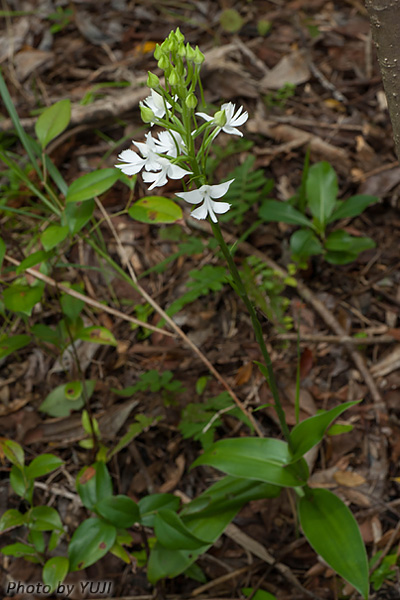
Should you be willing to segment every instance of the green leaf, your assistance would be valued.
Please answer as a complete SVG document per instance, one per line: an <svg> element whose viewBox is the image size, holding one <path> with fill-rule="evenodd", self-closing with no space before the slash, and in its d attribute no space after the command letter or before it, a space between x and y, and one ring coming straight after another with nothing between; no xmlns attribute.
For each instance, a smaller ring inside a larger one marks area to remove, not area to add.
<svg viewBox="0 0 400 600"><path fill-rule="evenodd" d="M83 386L81 381L73 381L66 385L64 391L66 400L74 401L80 398L82 394L83 390Z"/></svg>
<svg viewBox="0 0 400 600"><path fill-rule="evenodd" d="M334 209L338 192L338 187L337 176L331 165L327 162L320 162L310 167L306 183L307 204L312 214L324 230Z"/></svg>
<svg viewBox="0 0 400 600"><path fill-rule="evenodd" d="M80 231L86 225L93 215L95 204L95 200L88 200L82 203L78 202L76 203L70 203L65 205L64 220L69 229L70 233L74 235Z"/></svg>
<svg viewBox="0 0 400 600"><path fill-rule="evenodd" d="M36 556L36 549L33 547L26 544L20 543L16 543L14 544L8 545L2 548L1 552L5 555L17 557L23 557L25 558L31 556Z"/></svg>
<svg viewBox="0 0 400 600"><path fill-rule="evenodd" d="M277 600L276 596L271 594L268 592L264 590L260 589L254 590L254 588L242 588L242 593L247 597L252 596L252 600Z"/></svg>
<svg viewBox="0 0 400 600"><path fill-rule="evenodd" d="M30 509L28 520L29 526L32 530L41 531L45 531L62 530L63 526L59 514L56 509L46 506L38 506Z"/></svg>
<svg viewBox="0 0 400 600"><path fill-rule="evenodd" d="M169 509L162 509L157 512L154 523L154 529L158 542L166 548L174 550L195 550L210 544L212 540L202 540L190 532L181 519L175 512Z"/></svg>
<svg viewBox="0 0 400 600"><path fill-rule="evenodd" d="M58 585L63 582L65 578L69 571L69 562L68 558L60 556L56 556L51 558L47 560L43 568L42 576L44 585L50 585L50 593L57 589Z"/></svg>
<svg viewBox="0 0 400 600"><path fill-rule="evenodd" d="M18 510L14 509L10 509L3 513L0 519L0 533L10 528L20 526L26 524L27 518L27 514L21 514Z"/></svg>
<svg viewBox="0 0 400 600"><path fill-rule="evenodd" d="M4 257L6 252L6 246L4 241L3 238L0 237L0 270L1 270L3 262Z"/></svg>
<svg viewBox="0 0 400 600"><path fill-rule="evenodd" d="M112 487L112 482L107 467L104 462L99 461L90 466L84 467L78 474L76 480L76 485L78 493L84 506L90 510L93 510L96 504L102 500L110 498L113 492Z"/></svg>
<svg viewBox="0 0 400 600"><path fill-rule="evenodd" d="M47 474L55 470L64 464L63 460L52 454L41 454L32 460L30 464L26 468L26 476L30 479L35 479L42 476Z"/></svg>
<svg viewBox="0 0 400 600"><path fill-rule="evenodd" d="M371 238L365 237L356 237L349 234L343 230L336 230L327 237L325 241L325 249L331 251L347 252L358 255L362 251L375 247L375 243Z"/></svg>
<svg viewBox="0 0 400 600"><path fill-rule="evenodd" d="M357 523L348 507L333 493L325 489L309 489L307 495L301 498L299 502L299 515L301 526L306 537L313 548L328 564L332 568L347 581L366 599L368 598L369 578L367 557L363 541Z"/></svg>
<svg viewBox="0 0 400 600"><path fill-rule="evenodd" d="M100 169L88 174L86 174L75 180L69 187L66 197L66 204L90 200L108 190L116 181L119 175L116 169L112 168L107 169Z"/></svg>
<svg viewBox="0 0 400 600"><path fill-rule="evenodd" d="M348 425L344 424L334 424L326 432L328 436L334 436L343 434L351 432L354 428L354 426L349 424Z"/></svg>
<svg viewBox="0 0 400 600"><path fill-rule="evenodd" d="M141 524L147 527L154 527L154 521L157 511L161 509L167 509L177 511L180 505L180 501L179 498L171 494L163 493L158 493L145 496L139 500L138 504L140 513L140 520Z"/></svg>
<svg viewBox="0 0 400 600"><path fill-rule="evenodd" d="M281 222L313 228L312 222L290 204L290 203L273 200L265 200L262 204L259 211L259 216L267 222Z"/></svg>
<svg viewBox="0 0 400 600"><path fill-rule="evenodd" d="M29 492L33 485L33 482L28 480L24 476L24 469L19 468L17 465L13 465L10 472L10 483L12 488L16 494L23 498L28 496Z"/></svg>
<svg viewBox="0 0 400 600"><path fill-rule="evenodd" d="M4 438L0 438L0 454L4 454L9 461L14 465L24 467L24 451L22 447L16 442L12 440Z"/></svg>
<svg viewBox="0 0 400 600"><path fill-rule="evenodd" d="M222 28L227 32L231 33L235 33L239 31L243 25L244 21L239 12L235 9L226 9L221 12L219 20Z"/></svg>
<svg viewBox="0 0 400 600"><path fill-rule="evenodd" d="M67 128L71 117L71 107L69 99L64 99L45 109L39 117L35 124L35 133L43 149L55 138Z"/></svg>
<svg viewBox="0 0 400 600"><path fill-rule="evenodd" d="M15 283L9 286L3 293L4 304L7 309L16 312L20 312L29 316L31 315L33 307L41 300L44 290L45 284L41 282L39 284L32 286L24 285Z"/></svg>
<svg viewBox="0 0 400 600"><path fill-rule="evenodd" d="M337 202L335 209L330 217L328 222L332 222L340 219L352 217L356 216L360 214L370 205L379 201L378 197L373 196L369 195L360 194L351 197L344 201Z"/></svg>
<svg viewBox="0 0 400 600"><path fill-rule="evenodd" d="M24 347L30 343L31 339L29 335L20 334L22 335L9 336L5 336L0 339L0 359L1 359Z"/></svg>
<svg viewBox="0 0 400 600"><path fill-rule="evenodd" d="M39 250L39 251L32 253L19 264L16 269L16 273L19 274L23 273L27 268L30 268L44 261L48 258L48 253L43 250Z"/></svg>
<svg viewBox="0 0 400 600"><path fill-rule="evenodd" d="M124 495L117 495L102 499L94 506L94 511L114 525L118 528L123 529L131 527L132 525L140 520L139 507L132 499Z"/></svg>
<svg viewBox="0 0 400 600"><path fill-rule="evenodd" d="M117 531L114 526L98 518L89 518L82 523L75 531L71 539L68 550L70 567L70 571L82 570L96 562L108 552L115 542Z"/></svg>
<svg viewBox="0 0 400 600"><path fill-rule="evenodd" d="M62 417L69 416L70 412L74 410L79 410L85 405L85 395L82 388L82 392L77 398L76 391L82 383L80 382L69 382L69 383L58 386L50 392L39 407L39 410L48 414L54 417ZM89 399L93 393L95 384L95 380L85 380L86 397Z"/></svg>
<svg viewBox="0 0 400 600"><path fill-rule="evenodd" d="M192 468L204 464L214 467L228 474L236 477L267 482L276 485L284 487L296 487L305 485L308 477L308 471L305 461L301 460L295 465L291 465L291 455L287 443L280 440L268 438L235 438L220 440L214 444L192 464Z"/></svg>
<svg viewBox="0 0 400 600"><path fill-rule="evenodd" d="M117 346L117 342L114 336L111 331L104 327L98 326L92 326L79 330L75 337L84 341L93 342L100 344Z"/></svg>
<svg viewBox="0 0 400 600"><path fill-rule="evenodd" d="M321 244L313 232L309 229L301 229L292 234L290 241L290 246L292 253L294 257L305 258L315 255L321 254L323 251Z"/></svg>
<svg viewBox="0 0 400 600"><path fill-rule="evenodd" d="M290 433L290 437L292 445L293 457L293 461L297 460L309 450L320 442L324 435L326 430L333 421L345 411L349 408L359 403L361 401L354 401L345 403L330 410L316 415L306 419L294 427Z"/></svg>
<svg viewBox="0 0 400 600"><path fill-rule="evenodd" d="M50 225L45 230L40 236L40 240L45 250L49 251L64 241L67 236L69 232L68 226Z"/></svg>
<svg viewBox="0 0 400 600"><path fill-rule="evenodd" d="M138 221L145 223L172 223L182 218L182 210L178 204L167 198L160 196L151 196L142 198L133 204L128 211L130 217Z"/></svg>

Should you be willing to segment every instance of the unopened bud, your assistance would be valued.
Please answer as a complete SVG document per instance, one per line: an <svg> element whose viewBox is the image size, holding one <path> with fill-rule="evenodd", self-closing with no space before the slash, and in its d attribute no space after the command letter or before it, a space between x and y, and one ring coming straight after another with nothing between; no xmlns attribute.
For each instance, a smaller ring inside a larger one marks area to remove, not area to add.
<svg viewBox="0 0 400 600"><path fill-rule="evenodd" d="M198 46L196 46L195 52L195 56L193 59L193 61L194 63L199 65L203 63L205 59L205 57L203 53L200 50Z"/></svg>
<svg viewBox="0 0 400 600"><path fill-rule="evenodd" d="M160 81L157 75L156 75L149 71L148 74L147 85L150 89L154 89L160 85Z"/></svg>
<svg viewBox="0 0 400 600"><path fill-rule="evenodd" d="M196 54L194 49L187 43L186 46L186 59L189 61L194 61Z"/></svg>
<svg viewBox="0 0 400 600"><path fill-rule="evenodd" d="M180 81L180 79L175 69L172 69L170 75L169 73L168 80L169 84L173 87L178 85Z"/></svg>
<svg viewBox="0 0 400 600"><path fill-rule="evenodd" d="M184 35L181 32L179 28L180 27L178 27L175 32L175 39L176 39L178 43L183 43L185 38L184 39Z"/></svg>
<svg viewBox="0 0 400 600"><path fill-rule="evenodd" d="M170 68L171 64L168 58L165 54L162 54L162 55L158 61L158 67L164 71L168 70Z"/></svg>
<svg viewBox="0 0 400 600"><path fill-rule="evenodd" d="M157 43L154 52L154 58L158 61L160 58L163 52L161 46L158 44Z"/></svg>
<svg viewBox="0 0 400 600"><path fill-rule="evenodd" d="M185 46L182 41L178 46L177 52L180 57L183 58L186 56L186 50Z"/></svg>
<svg viewBox="0 0 400 600"><path fill-rule="evenodd" d="M186 106L190 109L194 109L196 106L198 101L196 97L193 93L190 93L187 97L185 101Z"/></svg>

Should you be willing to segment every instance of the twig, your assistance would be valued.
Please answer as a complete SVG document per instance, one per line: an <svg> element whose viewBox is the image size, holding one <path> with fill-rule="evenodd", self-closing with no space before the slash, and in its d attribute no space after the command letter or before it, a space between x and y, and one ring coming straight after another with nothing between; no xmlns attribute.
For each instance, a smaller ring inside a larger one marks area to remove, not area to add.
<svg viewBox="0 0 400 600"><path fill-rule="evenodd" d="M394 337L387 335L373 336L356 338L347 335L343 336L312 334L300 334L299 338L300 342L305 342L303 341L318 343L348 344L359 345L388 344L396 341ZM282 340L297 341L298 337L298 333L284 333L282 334L277 334L276 339Z"/></svg>
<svg viewBox="0 0 400 600"><path fill-rule="evenodd" d="M60 290L65 293L90 305L102 311L122 319L133 323L139 326L170 337L175 337L174 334L165 330L141 321L118 310L103 304L70 288L62 284L57 282L52 278L43 274L42 273L31 268L26 268L25 272L37 279L42 281L51 286ZM20 266L21 262L5 254L4 258L9 262L16 266Z"/></svg>

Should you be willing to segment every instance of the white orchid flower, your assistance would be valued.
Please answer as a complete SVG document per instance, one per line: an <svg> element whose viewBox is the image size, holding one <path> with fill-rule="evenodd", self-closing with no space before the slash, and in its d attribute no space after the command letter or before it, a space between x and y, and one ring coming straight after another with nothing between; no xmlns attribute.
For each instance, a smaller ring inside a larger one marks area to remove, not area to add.
<svg viewBox="0 0 400 600"><path fill-rule="evenodd" d="M158 140L155 140L156 152L160 153L164 153L168 156L173 157L177 157L178 153L185 153L186 149L185 145L181 136L178 132L161 131L158 135Z"/></svg>
<svg viewBox="0 0 400 600"><path fill-rule="evenodd" d="M236 105L230 102L228 103L224 103L221 107L221 111L225 111L226 123L222 126L217 128L214 134L215 138L221 130L227 134L234 135L243 136L242 132L241 132L236 128L242 125L247 121L248 117L248 112L244 111L242 114L243 108L242 106L235 112ZM205 113L200 112L195 114L209 122L214 120L214 117L211 117Z"/></svg>
<svg viewBox="0 0 400 600"><path fill-rule="evenodd" d="M163 97L152 89L151 91L151 95L146 97L144 101L140 102L140 106L146 106L152 111L156 118L163 118L166 112L165 108L169 109L172 105L165 101Z"/></svg>
<svg viewBox="0 0 400 600"><path fill-rule="evenodd" d="M150 132L146 136L146 142L137 142L132 139L132 143L139 149L141 156L135 151L128 149L121 152L117 158L127 164L120 164L114 165L127 175L133 175L139 173L144 168L147 170L158 170L162 167L159 166L159 157L157 154L157 149L155 145L155 141L152 137Z"/></svg>
<svg viewBox="0 0 400 600"><path fill-rule="evenodd" d="M197 189L192 191L176 193L177 196L192 204L198 204L203 201L202 205L191 212L191 216L199 220L204 219L209 215L212 221L216 224L217 218L215 214L222 214L227 212L231 205L226 202L215 202L212 198L220 198L225 195L234 179L233 179L221 184L213 185L204 185Z"/></svg>
<svg viewBox="0 0 400 600"><path fill-rule="evenodd" d="M147 183L153 182L149 189L150 190L165 185L168 181L167 177L171 179L180 179L186 175L193 173L190 171L188 171L179 166L172 163L166 158L158 157L158 167L157 172L150 172L146 171L142 173L143 180Z"/></svg>

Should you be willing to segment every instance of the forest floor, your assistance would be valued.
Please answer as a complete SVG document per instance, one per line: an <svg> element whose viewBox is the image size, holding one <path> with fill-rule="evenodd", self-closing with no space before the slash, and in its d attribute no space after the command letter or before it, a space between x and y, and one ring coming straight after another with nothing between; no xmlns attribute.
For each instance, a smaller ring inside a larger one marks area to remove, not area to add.
<svg viewBox="0 0 400 600"><path fill-rule="evenodd" d="M217 108L230 100L250 113L241 138L218 137L219 147L212 156L214 183L226 180L235 168L242 167L244 198L252 171L261 170L260 184L246 211L221 224L228 243L236 242L247 231L246 241L239 241L234 259L242 269L253 255L272 270L286 269L291 261L289 239L296 226L262 221L253 231L264 186L270 185L269 197L287 202L301 185L307 147L311 164L327 160L337 172L341 200L356 194L373 194L379 199L360 216L339 223L350 235L371 237L376 245L347 265L331 265L318 255L296 272L297 287L283 286L279 276L269 296L265 277L246 268L253 285L273 309L262 322L289 425L295 424L296 371L300 360L300 398L302 418L349 400L363 400L341 417L340 423L353 426L351 433L327 437L314 458L311 481L337 493L349 505L358 522L370 557L381 550L395 555L400 539L399 473L400 439L399 311L400 303L399 214L400 168L395 156L391 127L365 8L359 0L256 0L245 2L201 0L121 0L61 2L27 0L21 3L8 0L3 4L11 13L2 22L0 62L13 102L27 132L32 133L38 109L68 97L72 103L71 127L51 144L48 152L68 183L96 168L113 167L120 152L145 136L138 106L149 70L157 72L152 50L178 25L189 43L205 52L203 83L207 102ZM247 313L227 283L185 304L173 319L204 358L199 357L180 335L170 337L133 326L122 317L86 308L86 322L107 327L117 339L117 346L84 342L78 347L81 374L97 383L89 407L101 424L106 445L121 437L140 414L153 422L110 465L117 491L138 500L148 493L165 492L195 497L219 475L205 466L190 471L190 466L202 450L201 440L185 435L193 423L193 403L204 403L206 413L198 433L218 409L210 400L223 392L225 387L210 374L205 358L211 363L250 411L270 403L270 390L253 362L261 359ZM242 587L261 588L283 600L308 598L335 599L351 593L319 559L304 538L298 536L291 495L283 492L278 499L253 501L242 509L233 524L248 536L241 541L225 535L198 562L208 581L205 585L182 575L151 587L144 568L135 568L109 556L68 580L113 580L113 598L242 598ZM63 366L54 345L32 343L0 361L0 434L22 444L29 458L50 451L65 460L65 468L36 491L38 501L56 506L72 533L86 513L76 502L74 479L80 468L94 460L92 454L78 445L85 436L79 411L56 419L38 410L53 388L79 377L76 365ZM190 271L223 264L215 249L208 224L191 219L186 205L183 219L173 226L138 223L123 212L131 192L120 182L100 198L109 218L96 209L101 235L108 253L124 268L123 257L127 256L147 293L164 309L185 293ZM83 240L65 249L51 275L55 281L81 285L82 293L123 313L157 325L159 318L127 282L103 263ZM24 208L31 200L26 189L11 187L5 165L1 174L0 227L10 256L19 261L38 248L30 244L38 226L23 216L16 221L3 207ZM47 286L45 299L27 320L7 312L2 333L23 334L41 322L54 327L62 317L55 289ZM5 589L8 581L40 582L40 566L3 556L0 579ZM207 440L250 435L243 422L223 412ZM136 384L147 372L172 373L169 383L138 391L128 400L113 392ZM248 540L256 540L297 577L299 588L255 554ZM270 407L253 413L264 436L280 437L277 420ZM18 498L9 488L9 464L1 468L0 509L18 508ZM4 107L0 124L1 141L24 159ZM399 583L389 579L371 598L400 598ZM243 19L236 32L231 32L221 13L235 8ZM17 277L13 267L5 261L1 283L7 285ZM181 183L173 181L156 193L173 198ZM148 193L139 175L134 192L134 201ZM11 532L2 535L2 546L16 539ZM139 549L143 540L133 531L134 548ZM360 334L359 345L348 338ZM110 221L121 243L116 243Z"/></svg>

